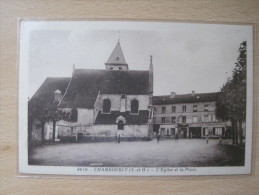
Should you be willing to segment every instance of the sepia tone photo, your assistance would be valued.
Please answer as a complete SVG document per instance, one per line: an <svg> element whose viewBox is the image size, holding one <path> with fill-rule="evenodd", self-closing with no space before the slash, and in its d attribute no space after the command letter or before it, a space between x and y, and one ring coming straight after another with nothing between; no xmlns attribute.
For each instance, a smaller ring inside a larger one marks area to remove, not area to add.
<svg viewBox="0 0 259 195"><path fill-rule="evenodd" d="M205 24L162 22L68 21L30 21L22 20L20 24L19 101L19 167L21 173L40 174L95 175L138 175L142 176L247 174L251 173L252 127L252 83L253 29L251 25L223 24Z"/></svg>

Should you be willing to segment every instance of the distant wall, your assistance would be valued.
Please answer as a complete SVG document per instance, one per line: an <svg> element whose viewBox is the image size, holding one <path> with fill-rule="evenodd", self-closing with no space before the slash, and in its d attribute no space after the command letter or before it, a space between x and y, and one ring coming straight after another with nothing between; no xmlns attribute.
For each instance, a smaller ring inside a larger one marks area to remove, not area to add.
<svg viewBox="0 0 259 195"><path fill-rule="evenodd" d="M116 135L120 135L121 137L128 138L148 138L148 124L142 125L124 125L124 130L118 130L118 126L114 124L110 125L95 125L75 126L71 126L59 125L59 129L58 136L61 140L67 140L78 141L79 137L77 136L83 136L84 140L85 139L92 137L113 138L115 138Z"/></svg>

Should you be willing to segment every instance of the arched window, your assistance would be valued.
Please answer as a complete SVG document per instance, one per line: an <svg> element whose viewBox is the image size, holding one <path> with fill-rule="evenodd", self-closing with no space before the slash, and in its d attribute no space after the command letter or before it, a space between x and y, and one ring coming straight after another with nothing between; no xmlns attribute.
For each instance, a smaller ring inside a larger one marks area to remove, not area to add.
<svg viewBox="0 0 259 195"><path fill-rule="evenodd" d="M111 103L110 99L104 99L103 102L103 113L110 113L111 107Z"/></svg>
<svg viewBox="0 0 259 195"><path fill-rule="evenodd" d="M76 108L73 108L71 112L71 121L73 122L77 122L78 118L78 112Z"/></svg>
<svg viewBox="0 0 259 195"><path fill-rule="evenodd" d="M119 122L118 120L118 130L124 130L124 123L121 119Z"/></svg>
<svg viewBox="0 0 259 195"><path fill-rule="evenodd" d="M136 114L138 114L139 107L139 103L138 100L134 99L131 101L131 113Z"/></svg>

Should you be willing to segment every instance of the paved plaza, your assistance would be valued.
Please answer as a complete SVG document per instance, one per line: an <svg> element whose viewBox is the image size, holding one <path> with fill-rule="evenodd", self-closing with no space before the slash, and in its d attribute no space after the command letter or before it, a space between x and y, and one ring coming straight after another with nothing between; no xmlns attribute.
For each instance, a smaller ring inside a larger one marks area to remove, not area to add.
<svg viewBox="0 0 259 195"><path fill-rule="evenodd" d="M36 165L61 166L110 166L133 167L168 167L191 166L195 167L202 166L234 166L243 165L244 157L244 152L235 146L231 145L231 140L223 140L221 145L217 139L210 139L207 145L205 139L180 139L177 144L174 140L168 139L166 140L161 140L158 144L156 140L149 141L123 142L119 144L110 142L104 143L71 143L40 146L32 149L32 150L29 156L29 164Z"/></svg>

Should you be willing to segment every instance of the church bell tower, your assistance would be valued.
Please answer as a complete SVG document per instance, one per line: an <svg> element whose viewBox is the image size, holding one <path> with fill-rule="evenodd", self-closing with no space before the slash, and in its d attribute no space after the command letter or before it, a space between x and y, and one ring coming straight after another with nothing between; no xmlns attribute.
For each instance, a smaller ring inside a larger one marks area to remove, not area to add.
<svg viewBox="0 0 259 195"><path fill-rule="evenodd" d="M105 64L106 70L128 70L128 64L126 63L121 47L120 42L119 40L113 51L111 55Z"/></svg>

